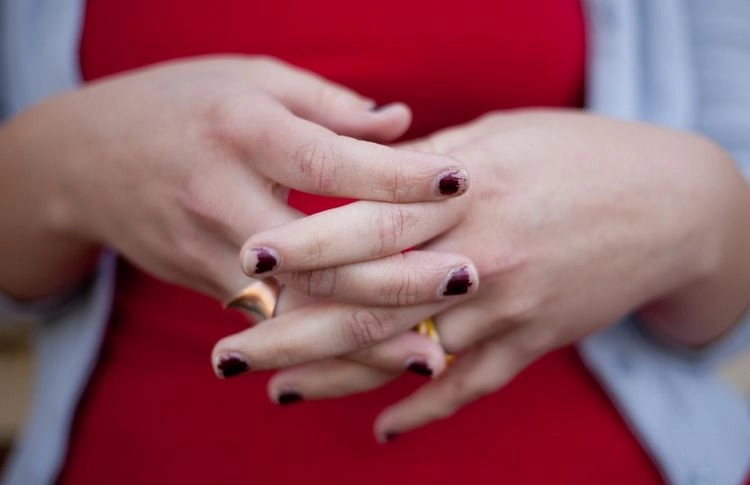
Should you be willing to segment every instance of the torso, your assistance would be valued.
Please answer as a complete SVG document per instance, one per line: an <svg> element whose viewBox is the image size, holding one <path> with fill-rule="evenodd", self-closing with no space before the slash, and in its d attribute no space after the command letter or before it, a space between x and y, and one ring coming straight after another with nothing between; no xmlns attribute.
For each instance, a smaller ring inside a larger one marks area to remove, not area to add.
<svg viewBox="0 0 750 485"><path fill-rule="evenodd" d="M500 391L465 408L452 418L404 435L385 447L374 443L371 424L377 412L418 386L424 378L409 375L377 391L333 401L300 403L283 409L268 401L265 390L267 372L221 382L214 377L208 360L214 341L247 326L241 315L223 311L216 302L153 278L121 261L113 312L99 362L74 422L67 461L60 479L62 483L384 483L446 483L461 479L467 483L659 483L657 471L571 347L555 351L535 363ZM90 0L80 54L86 80L167 59L199 54L232 52L273 55L351 87L382 103L405 100L414 110L414 124L407 136L421 136L440 128L465 122L490 110L527 106L580 106L583 91L584 25L578 0L516 1L512 0L410 1L382 0L378 3L292 0L271 2L175 0ZM329 202L296 195L295 204L311 211Z"/></svg>

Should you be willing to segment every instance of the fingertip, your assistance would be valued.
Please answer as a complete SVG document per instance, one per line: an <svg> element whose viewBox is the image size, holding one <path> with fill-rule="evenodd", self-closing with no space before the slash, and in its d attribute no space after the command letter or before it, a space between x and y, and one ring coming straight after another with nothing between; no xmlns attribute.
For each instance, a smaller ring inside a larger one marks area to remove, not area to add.
<svg viewBox="0 0 750 485"><path fill-rule="evenodd" d="M432 376L432 380L436 378L443 374L447 367L447 355L441 346L439 352L435 355L430 356L430 365L433 371Z"/></svg>
<svg viewBox="0 0 750 485"><path fill-rule="evenodd" d="M449 271L439 288L438 292L441 297L460 296L478 292L479 278L477 270L474 264L470 262L456 267Z"/></svg>
<svg viewBox="0 0 750 485"><path fill-rule="evenodd" d="M281 406L285 406L305 400L302 392L297 386L290 383L289 382L285 383L283 378L277 378L278 374L269 381L267 388L267 393L270 401Z"/></svg>
<svg viewBox="0 0 750 485"><path fill-rule="evenodd" d="M376 419L373 426L373 432L376 442L383 445L393 442L401 433L401 431L394 428L391 423L388 422L387 415L388 409L385 409Z"/></svg>
<svg viewBox="0 0 750 485"><path fill-rule="evenodd" d="M407 359L406 366L406 370L414 374L426 377L432 377L434 374L433 366L429 363L427 359L420 357L412 357Z"/></svg>
<svg viewBox="0 0 750 485"><path fill-rule="evenodd" d="M247 245L241 249L240 257L242 269L248 276L255 277L263 277L270 276L273 272L279 268L281 260L279 253L274 249L266 246L256 245Z"/></svg>
<svg viewBox="0 0 750 485"><path fill-rule="evenodd" d="M215 353L215 357L212 359L214 371L217 377L221 379L224 379L237 376L247 372L251 369L247 358L244 354L235 351L231 352L220 352Z"/></svg>
<svg viewBox="0 0 750 485"><path fill-rule="evenodd" d="M469 175L466 169L459 167L454 167L441 172L435 179L434 190L435 195L442 197L457 197L467 192L469 188Z"/></svg>
<svg viewBox="0 0 750 485"><path fill-rule="evenodd" d="M394 102L383 105L374 105L367 110L374 116L397 118L405 118L411 121L412 113L408 105L402 102Z"/></svg>
<svg viewBox="0 0 750 485"><path fill-rule="evenodd" d="M395 102L384 105L377 105L368 110L368 127L361 134L361 138L378 142L390 142L402 136L412 124L412 113L410 109L406 104L399 102Z"/></svg>

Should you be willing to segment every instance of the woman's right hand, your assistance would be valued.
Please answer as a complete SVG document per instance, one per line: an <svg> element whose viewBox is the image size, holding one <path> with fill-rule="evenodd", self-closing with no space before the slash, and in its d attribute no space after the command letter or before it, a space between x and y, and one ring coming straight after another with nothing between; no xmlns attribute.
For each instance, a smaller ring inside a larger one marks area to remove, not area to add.
<svg viewBox="0 0 750 485"><path fill-rule="evenodd" d="M389 142L404 133L411 120L407 107L398 103L373 111L374 102L314 75L268 58L223 57L171 62L109 78L46 101L26 111L0 128L0 208L0 226L7 235L0 239L1 290L18 298L38 298L68 287L83 275L101 244L112 246L138 265L160 278L224 299L251 281L241 270L236 257L243 242L254 233L301 217L285 203L288 188L316 194L391 202L439 201L465 192L468 175L455 160L447 157L409 152L354 138ZM435 234L453 225L461 214L452 210L450 218L440 213L440 204L425 204L422 229ZM439 188L442 176L462 180L456 192L444 195Z"/></svg>

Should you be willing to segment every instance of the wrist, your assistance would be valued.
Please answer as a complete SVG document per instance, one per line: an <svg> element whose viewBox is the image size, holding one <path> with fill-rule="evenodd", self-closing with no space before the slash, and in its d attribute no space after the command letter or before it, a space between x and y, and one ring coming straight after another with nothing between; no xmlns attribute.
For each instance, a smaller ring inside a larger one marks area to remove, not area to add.
<svg viewBox="0 0 750 485"><path fill-rule="evenodd" d="M692 279L667 295L652 302L641 309L641 317L651 332L671 342L684 346L699 347L717 340L730 332L750 308L750 186L732 165L730 177L722 178L723 183L719 185L723 195L715 197L725 202L717 206L714 228L704 244L698 244L694 241L684 241L683 244L694 244L699 249L697 259L700 263Z"/></svg>
<svg viewBox="0 0 750 485"><path fill-rule="evenodd" d="M65 291L74 286L93 268L98 252L97 246L76 234L73 228L71 215L76 212L72 206L72 199L66 196L61 174L65 169L67 151L59 134L61 130L48 115L49 108L40 104L5 123L0 129L0 150L3 162L0 167L0 227L5 235L0 241L0 261L4 271L0 275L0 290L12 297L21 300L42 298Z"/></svg>

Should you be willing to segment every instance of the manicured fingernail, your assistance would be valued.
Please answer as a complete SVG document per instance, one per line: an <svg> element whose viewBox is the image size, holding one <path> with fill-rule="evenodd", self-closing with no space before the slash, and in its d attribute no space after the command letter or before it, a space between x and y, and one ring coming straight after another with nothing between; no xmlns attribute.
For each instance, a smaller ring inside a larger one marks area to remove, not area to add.
<svg viewBox="0 0 750 485"><path fill-rule="evenodd" d="M278 254L272 249L264 247L256 247L247 251L244 260L244 268L246 273L259 274L265 273L274 270L278 265Z"/></svg>
<svg viewBox="0 0 750 485"><path fill-rule="evenodd" d="M407 361L407 365L406 369L409 371L422 376L430 377L433 375L433 371L428 365L426 361L422 359L412 359L414 360Z"/></svg>
<svg viewBox="0 0 750 485"><path fill-rule="evenodd" d="M292 391L284 391L279 394L277 398L278 404L283 405L287 405L303 400L302 396L298 392Z"/></svg>
<svg viewBox="0 0 750 485"><path fill-rule="evenodd" d="M250 369L246 359L243 355L237 353L223 354L218 358L218 362L216 366L219 376L223 378L227 378L236 376L246 372Z"/></svg>
<svg viewBox="0 0 750 485"><path fill-rule="evenodd" d="M445 172L438 176L436 190L441 195L456 195L465 192L468 187L468 179L466 171L454 169L449 171Z"/></svg>
<svg viewBox="0 0 750 485"><path fill-rule="evenodd" d="M462 295L467 293L469 289L474 283L472 279L471 273L466 265L456 269L455 269L450 273L443 289L442 290L442 295L447 296Z"/></svg>

